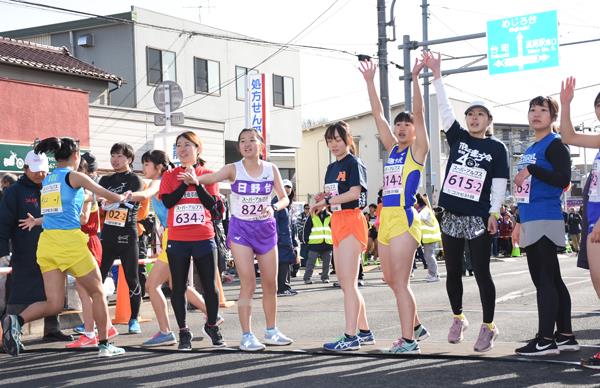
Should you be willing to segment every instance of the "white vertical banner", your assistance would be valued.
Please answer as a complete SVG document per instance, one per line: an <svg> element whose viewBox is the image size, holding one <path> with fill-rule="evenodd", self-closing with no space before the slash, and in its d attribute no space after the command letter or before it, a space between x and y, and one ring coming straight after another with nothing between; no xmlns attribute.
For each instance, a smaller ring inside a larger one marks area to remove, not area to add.
<svg viewBox="0 0 600 388"><path fill-rule="evenodd" d="M270 143L268 126L269 122L268 106L267 102L268 98L266 80L266 75L262 73L260 74L247 74L246 77L247 84L246 85L247 92L246 97L246 127L256 129L262 136L265 143L265 148L263 152L263 156L266 161Z"/></svg>

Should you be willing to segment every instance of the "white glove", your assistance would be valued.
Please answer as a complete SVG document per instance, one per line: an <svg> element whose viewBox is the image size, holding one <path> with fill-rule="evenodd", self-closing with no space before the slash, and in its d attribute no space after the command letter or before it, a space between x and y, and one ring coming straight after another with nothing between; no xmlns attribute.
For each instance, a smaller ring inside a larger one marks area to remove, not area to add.
<svg viewBox="0 0 600 388"><path fill-rule="evenodd" d="M10 263L10 257L9 255L5 255L7 256L0 257L0 267L8 267Z"/></svg>

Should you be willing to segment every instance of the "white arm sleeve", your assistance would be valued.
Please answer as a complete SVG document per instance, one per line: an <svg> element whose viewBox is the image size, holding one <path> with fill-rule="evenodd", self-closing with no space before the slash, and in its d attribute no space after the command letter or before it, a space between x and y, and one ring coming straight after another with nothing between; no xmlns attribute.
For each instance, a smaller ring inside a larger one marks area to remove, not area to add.
<svg viewBox="0 0 600 388"><path fill-rule="evenodd" d="M491 207L490 208L489 213L499 213L501 205L505 198L506 187L508 179L504 178L493 178L491 185L491 194L490 203Z"/></svg>
<svg viewBox="0 0 600 388"><path fill-rule="evenodd" d="M434 79L433 84L436 91L438 104L439 113L442 121L442 125L445 132L447 132L452 125L456 120L453 110L448 99L442 79L438 78L439 79Z"/></svg>

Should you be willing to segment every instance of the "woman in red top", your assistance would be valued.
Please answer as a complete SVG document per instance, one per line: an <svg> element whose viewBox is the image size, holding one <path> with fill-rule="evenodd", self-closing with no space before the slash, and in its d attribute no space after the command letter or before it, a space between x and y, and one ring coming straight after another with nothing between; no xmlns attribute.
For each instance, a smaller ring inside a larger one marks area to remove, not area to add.
<svg viewBox="0 0 600 388"><path fill-rule="evenodd" d="M208 319L203 329L206 335L211 338L214 347L225 346L217 324L219 298L215 283L215 275L217 259L217 249L214 240L214 232L211 220L211 210L216 210L217 201L220 200L217 183L204 186L198 183L198 177L212 172L204 167L205 161L201 159L202 143L199 137L192 131L181 133L176 139L176 154L182 165L164 173L160 185L160 198L168 210L168 228L169 232L166 250L172 279L172 294L171 301L179 328L179 350L191 350L192 334L186 324L186 300L185 295L191 256L202 283Z"/></svg>

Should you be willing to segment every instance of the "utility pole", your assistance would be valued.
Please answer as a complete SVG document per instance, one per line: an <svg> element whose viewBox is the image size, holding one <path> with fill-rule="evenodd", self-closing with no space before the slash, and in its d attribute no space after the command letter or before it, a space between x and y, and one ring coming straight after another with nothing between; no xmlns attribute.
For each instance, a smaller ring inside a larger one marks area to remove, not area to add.
<svg viewBox="0 0 600 388"><path fill-rule="evenodd" d="M393 13L395 2L396 0L392 1L390 15L390 22L386 22L386 11L385 0L377 0L378 39L379 76L380 90L380 99L383 106L383 111L385 119L390 123L390 106L389 95L388 72L387 43L388 41L386 29L388 25L393 27L394 31L393 37L390 41L395 41L395 26Z"/></svg>
<svg viewBox="0 0 600 388"><path fill-rule="evenodd" d="M430 104L429 81L429 77L424 74L424 84L423 88L424 100L424 107L425 123L428 135L431 143L430 116ZM428 198L433 199L431 156L431 152L428 152L426 160L425 188ZM427 0L422 0L422 23L423 43L424 41L423 50L428 50L427 42L428 40L428 5ZM427 73L427 68L424 68L426 75Z"/></svg>

